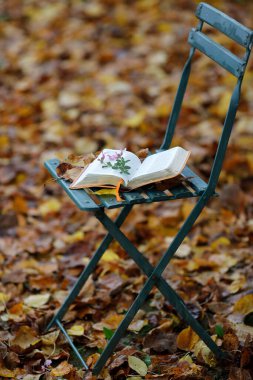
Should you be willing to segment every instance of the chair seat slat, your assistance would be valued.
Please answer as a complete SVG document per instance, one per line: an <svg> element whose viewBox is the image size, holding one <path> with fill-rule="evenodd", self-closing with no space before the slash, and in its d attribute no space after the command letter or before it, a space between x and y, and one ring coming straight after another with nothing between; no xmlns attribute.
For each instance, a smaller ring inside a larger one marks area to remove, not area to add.
<svg viewBox="0 0 253 380"><path fill-rule="evenodd" d="M173 197L177 199L180 198L184 198L193 197L194 195L191 191L182 185L178 186L176 186L170 189L170 191L173 195Z"/></svg>
<svg viewBox="0 0 253 380"><path fill-rule="evenodd" d="M172 199L172 196L168 196L165 192L157 190L147 190L146 192L151 201L154 202L162 201Z"/></svg>
<svg viewBox="0 0 253 380"><path fill-rule="evenodd" d="M146 203L148 200L138 191L133 191L129 192L124 192L122 193L122 197L124 197L129 204L138 203Z"/></svg>
<svg viewBox="0 0 253 380"><path fill-rule="evenodd" d="M182 173L186 180L195 191L196 191L197 195L199 195L203 193L206 190L207 186L206 182L203 180L187 166L186 166L183 171Z"/></svg>

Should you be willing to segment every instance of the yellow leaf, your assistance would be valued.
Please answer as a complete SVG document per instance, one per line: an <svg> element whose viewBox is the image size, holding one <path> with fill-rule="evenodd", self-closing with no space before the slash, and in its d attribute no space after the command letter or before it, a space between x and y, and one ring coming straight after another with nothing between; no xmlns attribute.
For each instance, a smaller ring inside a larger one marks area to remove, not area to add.
<svg viewBox="0 0 253 380"><path fill-rule="evenodd" d="M164 117L168 116L170 109L169 111L168 104L163 103L156 107L156 116L160 117Z"/></svg>
<svg viewBox="0 0 253 380"><path fill-rule="evenodd" d="M58 212L61 208L61 204L59 200L55 198L52 198L42 203L39 207L39 211L42 216L46 216L47 214L52 213Z"/></svg>
<svg viewBox="0 0 253 380"><path fill-rule="evenodd" d="M9 299L10 298L9 295L5 294L7 293L0 292L0 305L1 303L5 304Z"/></svg>
<svg viewBox="0 0 253 380"><path fill-rule="evenodd" d="M228 91L223 91L221 95L221 96L220 100L216 103L216 105L212 107L213 110L215 114L221 117L224 117L226 114L228 105L230 101L231 95L232 94Z"/></svg>
<svg viewBox="0 0 253 380"><path fill-rule="evenodd" d="M120 198L119 194L119 190L120 186L123 181L124 180L120 179L116 187L117 188L110 189L112 188L106 188L99 190L95 192L94 193L94 194L99 195L111 195L115 196L117 201L122 201L124 200Z"/></svg>
<svg viewBox="0 0 253 380"><path fill-rule="evenodd" d="M243 288L246 283L246 277L244 275L240 275L236 278L235 278L233 282L228 286L229 292L230 293L236 293L241 289Z"/></svg>
<svg viewBox="0 0 253 380"><path fill-rule="evenodd" d="M105 327L113 330L116 329L124 317L124 315L120 314L112 313L110 314L100 322L94 324L93 327L94 329L99 331L103 331L104 326Z"/></svg>
<svg viewBox="0 0 253 380"><path fill-rule="evenodd" d="M162 22L158 24L158 31L160 32L167 33L171 32L172 26L170 23L166 22ZM168 111L168 108L167 109Z"/></svg>
<svg viewBox="0 0 253 380"><path fill-rule="evenodd" d="M189 201L186 201L182 203L181 212L183 217L186 218L188 217L192 210L194 206L194 204L193 203Z"/></svg>
<svg viewBox="0 0 253 380"><path fill-rule="evenodd" d="M80 325L74 325L69 329L67 330L68 334L74 336L82 336L84 333L84 326Z"/></svg>
<svg viewBox="0 0 253 380"><path fill-rule="evenodd" d="M249 294L244 296L235 303L234 307L234 311L239 313L243 315L245 315L253 311L253 294Z"/></svg>
<svg viewBox="0 0 253 380"><path fill-rule="evenodd" d="M42 336L42 341L43 345L45 345L49 346L54 345L60 333L60 331L58 330L56 330L54 331Z"/></svg>
<svg viewBox="0 0 253 380"><path fill-rule="evenodd" d="M194 354L200 361L204 362L210 366L211 367L215 367L216 365L216 360L214 355L212 352L202 340L198 342L197 342L194 349Z"/></svg>
<svg viewBox="0 0 253 380"><path fill-rule="evenodd" d="M27 306L31 307L38 308L46 304L48 301L50 297L50 294L48 293L43 294L31 295L26 298L25 298L24 302Z"/></svg>
<svg viewBox="0 0 253 380"><path fill-rule="evenodd" d="M145 115L146 114L142 111L128 118L123 120L123 124L124 124L129 127L134 128L139 127L139 125L143 122Z"/></svg>
<svg viewBox="0 0 253 380"><path fill-rule="evenodd" d="M212 242L211 244L211 248L214 250L215 250L221 246L227 246L231 244L230 240L227 238L223 236L220 237Z"/></svg>
<svg viewBox="0 0 253 380"><path fill-rule="evenodd" d="M15 371L12 371L6 368L0 368L0 377L6 378L10 378L15 379L16 375L15 377Z"/></svg>
<svg viewBox="0 0 253 380"><path fill-rule="evenodd" d="M192 327L189 327L181 331L177 337L176 344L177 342L177 347L182 350L188 351L192 351L194 348L196 344L200 339L198 335L190 328Z"/></svg>
<svg viewBox="0 0 253 380"><path fill-rule="evenodd" d="M188 354L185 355L181 358L180 359L178 362L188 362L190 364L194 363L193 362L193 361L190 355Z"/></svg>
<svg viewBox="0 0 253 380"><path fill-rule="evenodd" d="M140 359L134 356L128 356L128 361L129 367L139 374L139 375L144 376L147 374L148 369L146 363Z"/></svg>
<svg viewBox="0 0 253 380"><path fill-rule="evenodd" d="M52 370L50 374L53 376L63 376L68 374L72 371L73 367L73 366L66 361L62 361L57 367Z"/></svg>
<svg viewBox="0 0 253 380"><path fill-rule="evenodd" d="M84 239L84 232L80 230L78 232L77 230L74 234L70 235L68 235L63 239L68 243L74 243L76 242Z"/></svg>
<svg viewBox="0 0 253 380"><path fill-rule="evenodd" d="M0 135L0 148L4 148L9 145L9 139L7 135Z"/></svg>
<svg viewBox="0 0 253 380"><path fill-rule="evenodd" d="M107 249L103 255L102 257L102 261L108 262L112 262L119 261L120 259L120 258L113 250L109 249Z"/></svg>

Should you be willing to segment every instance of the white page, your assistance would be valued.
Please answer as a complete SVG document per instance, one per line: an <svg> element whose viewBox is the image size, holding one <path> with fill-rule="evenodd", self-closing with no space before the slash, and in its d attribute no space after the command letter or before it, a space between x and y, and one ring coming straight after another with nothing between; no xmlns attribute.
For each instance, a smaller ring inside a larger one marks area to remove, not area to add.
<svg viewBox="0 0 253 380"><path fill-rule="evenodd" d="M171 150L168 155L168 151L163 152L154 154L148 157L144 160L142 164L134 175L132 179L133 179L140 176L148 174L150 175L157 172L162 171L171 166L172 163L176 154L176 153L175 149L174 151Z"/></svg>
<svg viewBox="0 0 253 380"><path fill-rule="evenodd" d="M122 151L120 150L104 149L94 161L88 166L86 170L82 172L78 179L74 181L74 183L70 186L78 186L82 184L83 181L84 185L86 183L93 178L99 179L99 182L105 185L107 183L103 181L109 180L110 177L115 177L124 179L125 186L128 182L141 165L141 162L137 156L130 152L125 150ZM116 170L109 167L103 168L103 163L99 160L104 157L104 163L110 161L112 164L116 161L112 159L116 154L122 154L122 156L125 160L129 160L126 165L130 166L129 173L130 174L120 173L120 170Z"/></svg>
<svg viewBox="0 0 253 380"><path fill-rule="evenodd" d="M137 171L132 178L130 185L135 187L135 182L144 181L149 179L153 180L157 179L161 179L163 177L173 177L180 173L190 153L179 146L166 151L157 153L150 156L145 159Z"/></svg>

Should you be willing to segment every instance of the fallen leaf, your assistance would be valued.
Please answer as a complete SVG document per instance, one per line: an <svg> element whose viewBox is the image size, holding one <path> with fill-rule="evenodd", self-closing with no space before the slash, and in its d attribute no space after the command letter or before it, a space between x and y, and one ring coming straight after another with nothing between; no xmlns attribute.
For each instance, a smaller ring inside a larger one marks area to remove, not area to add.
<svg viewBox="0 0 253 380"><path fill-rule="evenodd" d="M2 303L6 303L10 298L10 296L5 293L1 292L0 293L0 302Z"/></svg>
<svg viewBox="0 0 253 380"><path fill-rule="evenodd" d="M224 349L231 352L231 351L235 352L239 347L239 340L237 336L234 332L227 332L229 333L225 333L223 337L223 345Z"/></svg>
<svg viewBox="0 0 253 380"><path fill-rule="evenodd" d="M243 315L245 315L251 312L253 312L253 294L248 294L239 299L234 305L234 312L237 312Z"/></svg>
<svg viewBox="0 0 253 380"><path fill-rule="evenodd" d="M15 379L16 377L16 372L8 369L6 368L0 367L0 376L4 378L8 378Z"/></svg>
<svg viewBox="0 0 253 380"><path fill-rule="evenodd" d="M146 319L142 319L134 321L128 326L128 330L130 331L137 332L141 331L141 330L144 326L148 325L148 320Z"/></svg>
<svg viewBox="0 0 253 380"><path fill-rule="evenodd" d="M13 206L14 210L18 213L27 213L28 209L28 207L27 202L25 198L19 195L16 195L13 201Z"/></svg>
<svg viewBox="0 0 253 380"><path fill-rule="evenodd" d="M50 293L45 293L43 294L31 295L25 298L24 301L25 304L30 307L37 308L38 308L46 304L48 301L50 297Z"/></svg>
<svg viewBox="0 0 253 380"><path fill-rule="evenodd" d="M61 208L61 203L58 199L54 198L50 198L50 199L42 203L41 204L39 207L39 211L42 216L45 216L50 213L54 213L58 212Z"/></svg>
<svg viewBox="0 0 253 380"><path fill-rule="evenodd" d="M11 344L12 345L17 345L21 347L23 349L25 349L31 346L31 345L35 345L39 340L34 330L28 326L26 326L24 325L19 328L16 334L14 339L12 339Z"/></svg>
<svg viewBox="0 0 253 380"><path fill-rule="evenodd" d="M102 261L107 262L111 262L120 261L120 257L117 254L117 253L110 249L107 249L103 255L101 259Z"/></svg>
<svg viewBox="0 0 253 380"><path fill-rule="evenodd" d="M148 333L145 338L144 341L144 346L145 348L149 348L159 353L166 351L172 353L176 352L176 336L174 333L170 333L164 332L157 328Z"/></svg>
<svg viewBox="0 0 253 380"><path fill-rule="evenodd" d="M145 362L138 358L130 355L129 357L128 355L128 361L129 367L142 376L146 376L148 369L148 368Z"/></svg>
<svg viewBox="0 0 253 380"><path fill-rule="evenodd" d="M190 355L189 354L185 354L184 356L179 359L179 363L182 362L186 362L190 364L194 363L193 362L193 361Z"/></svg>
<svg viewBox="0 0 253 380"><path fill-rule="evenodd" d="M42 336L42 343L45 345L54 345L56 341L59 336L60 332L60 330L56 330L54 331L49 333Z"/></svg>
<svg viewBox="0 0 253 380"><path fill-rule="evenodd" d="M67 331L69 335L74 336L83 336L84 332L84 326L82 325L75 324L77 325L74 325L69 329Z"/></svg>
<svg viewBox="0 0 253 380"><path fill-rule="evenodd" d="M215 367L217 362L216 361L215 355L213 353L202 340L201 340L197 342L194 348L194 355L202 362L203 362L207 364L211 367Z"/></svg>
<svg viewBox="0 0 253 380"><path fill-rule="evenodd" d="M195 346L200 339L198 335L190 328L192 327L187 327L179 333L176 340L177 346L179 349L187 351L193 351Z"/></svg>
<svg viewBox="0 0 253 380"><path fill-rule="evenodd" d="M68 361L62 361L57 367L53 368L50 374L53 376L63 376L69 374L73 369L73 365L67 362Z"/></svg>
<svg viewBox="0 0 253 380"><path fill-rule="evenodd" d="M139 125L143 122L145 115L146 114L142 111L140 111L140 112L128 118L123 120L122 123L131 128L135 128L141 126Z"/></svg>

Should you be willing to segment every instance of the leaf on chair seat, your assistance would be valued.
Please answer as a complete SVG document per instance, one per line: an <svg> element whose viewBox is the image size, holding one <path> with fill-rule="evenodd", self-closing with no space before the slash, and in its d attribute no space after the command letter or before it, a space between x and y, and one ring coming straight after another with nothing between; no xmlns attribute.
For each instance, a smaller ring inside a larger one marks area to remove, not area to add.
<svg viewBox="0 0 253 380"><path fill-rule="evenodd" d="M116 197L116 200L119 202L124 200L120 198L119 191L120 186L123 181L124 180L119 180L118 184L117 184L116 188L106 188L99 190L95 192L94 193L94 194L99 195L112 195Z"/></svg>

